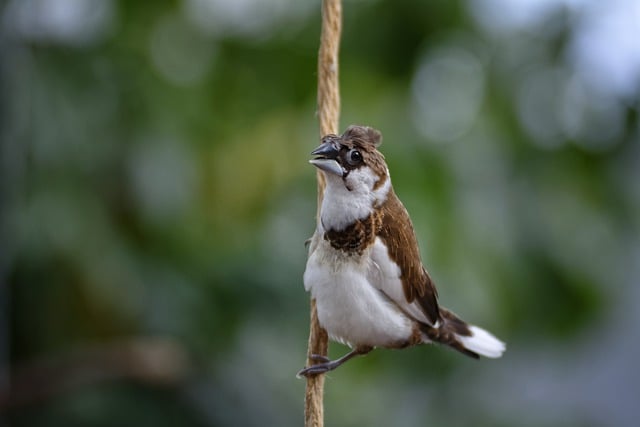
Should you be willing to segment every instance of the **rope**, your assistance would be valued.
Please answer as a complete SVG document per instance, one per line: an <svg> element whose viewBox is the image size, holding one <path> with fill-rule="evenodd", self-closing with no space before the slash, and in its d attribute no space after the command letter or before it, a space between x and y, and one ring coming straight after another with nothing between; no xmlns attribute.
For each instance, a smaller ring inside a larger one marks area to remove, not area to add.
<svg viewBox="0 0 640 427"><path fill-rule="evenodd" d="M338 56L342 22L342 11L341 0L322 0L322 20L321 39L318 60L318 110L320 137L331 133L338 134L340 106L340 99L338 75ZM323 402L324 374L307 377L305 400L305 427L323 427ZM328 351L328 337L326 331L320 327L318 320L315 300L311 298L310 311L310 330L308 348L308 365L315 363L309 356L315 354L326 356ZM319 212L325 186L324 176L319 170L317 174L318 190L318 210L317 219L319 222Z"/></svg>
<svg viewBox="0 0 640 427"><path fill-rule="evenodd" d="M341 29L341 0L323 0L322 7L322 30L318 66L318 110L321 136L331 133L337 133L338 129L340 106L340 100L338 76L338 57Z"/></svg>

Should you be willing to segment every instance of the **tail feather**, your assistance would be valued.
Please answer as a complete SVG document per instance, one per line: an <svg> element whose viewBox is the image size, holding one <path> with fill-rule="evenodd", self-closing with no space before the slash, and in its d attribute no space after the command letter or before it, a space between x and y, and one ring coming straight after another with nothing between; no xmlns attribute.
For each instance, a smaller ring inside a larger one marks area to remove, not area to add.
<svg viewBox="0 0 640 427"><path fill-rule="evenodd" d="M505 344L494 336L489 332L479 327L469 324L470 336L462 336L458 335L457 338L464 348L480 355L491 358L497 358L501 357L506 348Z"/></svg>
<svg viewBox="0 0 640 427"><path fill-rule="evenodd" d="M491 358L500 358L506 348L506 345L489 332L475 325L470 325L463 321L454 314L448 310L441 308L440 311L442 322L436 327L429 326L422 329L426 336L432 341L447 345L471 357L478 358L480 355Z"/></svg>

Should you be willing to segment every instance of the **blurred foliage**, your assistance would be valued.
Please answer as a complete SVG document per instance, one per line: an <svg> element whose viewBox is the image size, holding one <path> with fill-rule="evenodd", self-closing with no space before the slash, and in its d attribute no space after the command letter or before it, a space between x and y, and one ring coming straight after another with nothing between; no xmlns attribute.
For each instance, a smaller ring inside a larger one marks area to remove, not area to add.
<svg viewBox="0 0 640 427"><path fill-rule="evenodd" d="M320 23L319 2L202 0L139 2L119 0L13 0L2 3L0 80L2 87L0 302L0 423L19 426L204 425L301 425L304 383L293 376L305 361L309 301L301 282L306 256L303 242L313 232L315 208L315 173L306 160L319 139L315 117L316 65ZM630 1L620 0L607 7L588 1L512 2L505 0L413 2L403 1L346 1L341 57L342 129L353 122L380 128L395 189L411 213L427 266L438 284L442 303L509 342L503 360L474 362L446 350L426 347L373 353L331 374L326 391L327 426L452 425L631 425L640 379L633 380L640 343L628 342L640 320L632 303L637 298L640 257L640 158L638 110L640 54L630 41L634 37L623 12ZM167 363L154 364L134 351L123 359L96 360L88 349L151 338L162 340L172 347ZM70 354L88 357L86 370L65 362ZM332 356L347 351L333 343ZM22 402L15 388L23 380ZM172 370L174 355L181 369Z"/></svg>

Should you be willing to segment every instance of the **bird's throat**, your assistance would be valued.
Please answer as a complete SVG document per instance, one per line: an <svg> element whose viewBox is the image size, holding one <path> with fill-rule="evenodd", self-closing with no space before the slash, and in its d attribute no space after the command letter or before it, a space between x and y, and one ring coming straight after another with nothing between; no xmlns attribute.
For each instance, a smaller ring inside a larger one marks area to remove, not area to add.
<svg viewBox="0 0 640 427"><path fill-rule="evenodd" d="M333 248L349 255L357 255L361 254L370 246L375 242L376 235L380 232L383 220L383 215L381 210L374 210L374 212L367 217L361 220L357 220L342 230L328 229L324 234L324 239L328 241Z"/></svg>

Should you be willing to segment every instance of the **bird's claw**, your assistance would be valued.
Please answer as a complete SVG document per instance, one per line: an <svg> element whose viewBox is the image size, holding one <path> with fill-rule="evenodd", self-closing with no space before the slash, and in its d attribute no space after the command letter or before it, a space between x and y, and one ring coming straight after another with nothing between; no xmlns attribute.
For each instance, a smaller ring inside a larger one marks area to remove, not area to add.
<svg viewBox="0 0 640 427"><path fill-rule="evenodd" d="M310 366L306 367L299 371L296 375L299 378L303 377L307 377L324 373L328 372L336 367L335 363L330 360L327 356L316 354L309 355L309 360L317 363Z"/></svg>
<svg viewBox="0 0 640 427"><path fill-rule="evenodd" d="M327 363L322 363L313 365L306 367L299 371L296 375L299 378L303 377L308 377L320 374L326 373L334 368L330 362L325 362Z"/></svg>
<svg viewBox="0 0 640 427"><path fill-rule="evenodd" d="M309 357L309 359L313 361L322 363L326 363L330 362L330 359L326 356L325 356L318 354L311 354Z"/></svg>

